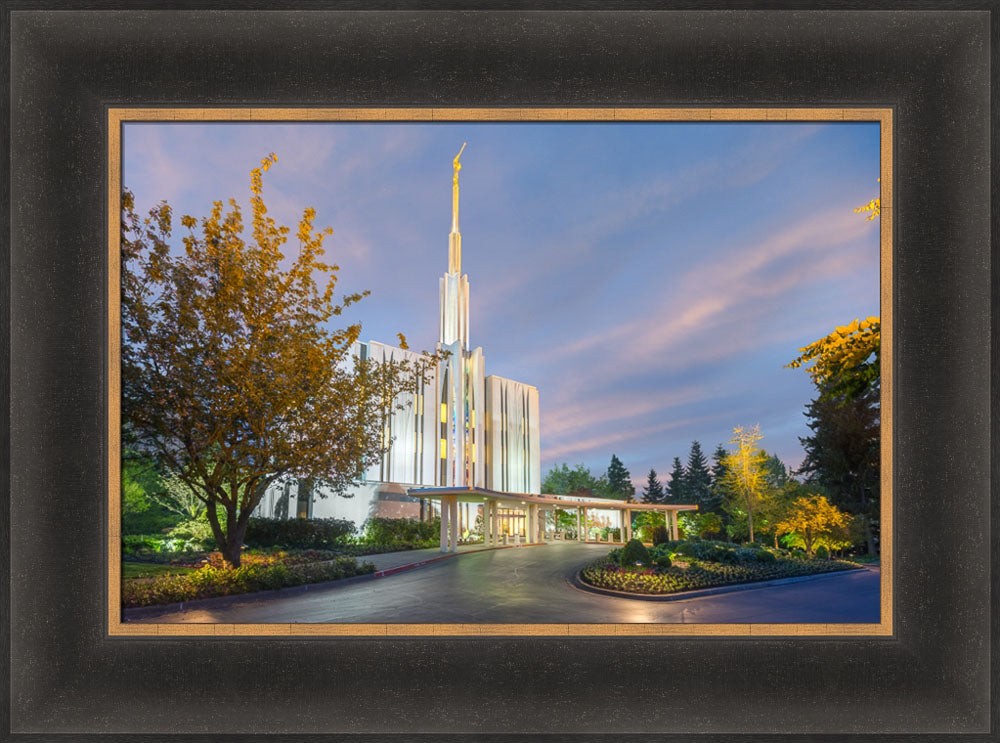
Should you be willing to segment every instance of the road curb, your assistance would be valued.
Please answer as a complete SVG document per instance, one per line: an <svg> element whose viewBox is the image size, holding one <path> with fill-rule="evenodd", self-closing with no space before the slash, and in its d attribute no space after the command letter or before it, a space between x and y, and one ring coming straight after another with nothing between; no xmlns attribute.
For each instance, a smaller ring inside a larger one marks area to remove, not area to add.
<svg viewBox="0 0 1000 743"><path fill-rule="evenodd" d="M604 595L619 598L658 602L686 600L716 595L795 583L833 577L870 569L866 567L860 567L810 575L777 579L766 581L751 582L668 594L639 594L596 587L584 582L579 571L568 582L575 588L584 592Z"/></svg>
<svg viewBox="0 0 1000 743"><path fill-rule="evenodd" d="M418 561L361 575L329 581L310 583L289 587L255 592L203 598L182 602L149 606L127 608L123 610L123 621L127 622L162 614L201 608L223 608L240 603L255 601L260 599L295 595L310 590L333 588L385 577L417 568L440 561L465 555L497 550L544 546L548 543L505 545L443 554ZM363 556L355 559L363 561Z"/></svg>

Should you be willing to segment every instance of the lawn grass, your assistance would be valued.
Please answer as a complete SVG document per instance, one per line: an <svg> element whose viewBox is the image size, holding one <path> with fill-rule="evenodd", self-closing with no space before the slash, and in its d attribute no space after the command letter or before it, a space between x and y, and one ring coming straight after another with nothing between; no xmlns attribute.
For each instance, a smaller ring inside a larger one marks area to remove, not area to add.
<svg viewBox="0 0 1000 743"><path fill-rule="evenodd" d="M122 579L147 578L170 574L186 574L191 572L196 568L182 566L148 563L127 562L122 561Z"/></svg>

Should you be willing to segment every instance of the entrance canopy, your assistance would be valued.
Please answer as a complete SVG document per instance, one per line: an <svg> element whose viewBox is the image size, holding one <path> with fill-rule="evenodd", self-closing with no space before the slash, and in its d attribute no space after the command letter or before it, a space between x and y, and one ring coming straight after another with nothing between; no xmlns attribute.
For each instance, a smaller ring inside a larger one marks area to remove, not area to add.
<svg viewBox="0 0 1000 743"><path fill-rule="evenodd" d="M632 537L631 517L632 511L655 511L663 513L665 525L669 528L674 539L678 538L677 514L682 511L697 511L699 506L691 504L628 503L623 501L602 499L576 500L571 497L542 494L509 493L474 487L432 487L428 488L409 488L406 493L412 497L441 501L441 551L456 551L459 535L459 503L483 504L482 529L483 544L487 546L500 546L501 507L524 514L523 532L526 544L545 543L548 533L544 514L556 510L577 511L577 540L586 542L587 512L593 510L609 510L619 512L622 542ZM557 539L560 535L553 519L553 536ZM520 526L515 543L520 544Z"/></svg>

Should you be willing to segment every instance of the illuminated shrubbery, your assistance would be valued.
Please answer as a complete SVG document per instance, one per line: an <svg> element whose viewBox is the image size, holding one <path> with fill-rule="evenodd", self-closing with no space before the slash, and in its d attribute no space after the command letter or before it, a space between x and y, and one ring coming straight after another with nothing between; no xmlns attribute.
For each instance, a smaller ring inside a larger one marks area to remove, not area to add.
<svg viewBox="0 0 1000 743"><path fill-rule="evenodd" d="M624 553L630 545L614 551L584 568L580 574L584 582L601 588L647 594L659 594L831 572L860 567L853 563L843 561L812 559L783 553L779 556L764 548L734 547L725 543L681 542L672 545L659 545L648 551L649 558L641 567L634 564L640 560L626 560ZM671 561L671 554L680 560L680 564Z"/></svg>
<svg viewBox="0 0 1000 743"><path fill-rule="evenodd" d="M355 558L337 557L331 561L296 564L271 560L272 555L251 555L247 554L240 568L219 567L209 564L198 570L182 575L164 575L149 579L128 580L123 582L122 604L125 608L172 603L204 598L256 592L326 581L337 580L357 575L372 573L375 569L371 563L358 563ZM222 565L221 554L215 553L219 557L214 562Z"/></svg>

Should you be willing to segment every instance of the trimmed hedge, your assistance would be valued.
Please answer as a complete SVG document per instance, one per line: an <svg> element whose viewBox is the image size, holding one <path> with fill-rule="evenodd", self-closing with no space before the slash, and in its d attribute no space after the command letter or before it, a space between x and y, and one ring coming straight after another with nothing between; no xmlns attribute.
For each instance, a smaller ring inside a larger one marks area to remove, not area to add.
<svg viewBox="0 0 1000 743"><path fill-rule="evenodd" d="M165 575L150 579L123 580L122 596L124 608L173 603L204 598L248 593L340 579L375 572L375 567L370 562L359 563L354 558L338 557L331 561L291 565L280 562L269 564L254 562L235 569L207 566L183 575Z"/></svg>
<svg viewBox="0 0 1000 743"><path fill-rule="evenodd" d="M417 519L373 517L364 522L362 542L376 544L411 543L432 542L436 544L440 537L440 519L436 518L432 521L421 521Z"/></svg>
<svg viewBox="0 0 1000 743"><path fill-rule="evenodd" d="M311 548L318 549L334 547L352 535L356 528L352 521L328 518L324 519L294 519L250 518L244 540L244 546L262 548L275 547L298 548L302 549Z"/></svg>

